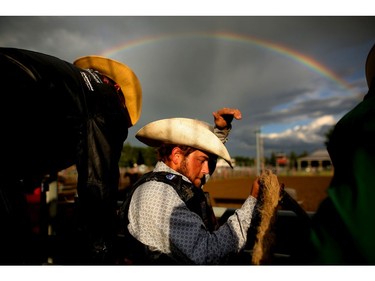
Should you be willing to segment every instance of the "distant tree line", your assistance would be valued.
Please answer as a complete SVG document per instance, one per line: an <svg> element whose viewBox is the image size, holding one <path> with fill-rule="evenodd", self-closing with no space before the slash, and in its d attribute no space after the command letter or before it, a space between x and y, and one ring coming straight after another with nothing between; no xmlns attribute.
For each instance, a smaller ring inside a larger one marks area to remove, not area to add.
<svg viewBox="0 0 375 281"><path fill-rule="evenodd" d="M155 166L157 159L155 148L149 147L138 147L132 146L128 143L125 143L122 152L119 163L119 167L132 167L136 164L137 165ZM255 166L255 160L254 158L239 156L235 156L236 166L247 167ZM296 153L292 152L288 155L290 165L297 167L297 158L302 157L307 155L306 151L302 154L297 155ZM265 165L270 166L268 165L275 166L276 164L276 153L271 153L270 157L264 159Z"/></svg>
<svg viewBox="0 0 375 281"><path fill-rule="evenodd" d="M155 148L149 147L135 147L130 145L130 143L125 143L122 152L119 164L120 167L133 167L135 164L140 165L154 166L157 162L157 158ZM287 155L288 159L288 168L292 169L297 167L298 164L297 159L309 155L306 151L302 153L298 154L292 151ZM255 166L255 160L254 158L239 156L235 156L236 166L248 167ZM265 157L264 162L265 166L276 166L277 153L272 152L270 157ZM333 125L325 134L325 138L324 145L327 146L334 128Z"/></svg>
<svg viewBox="0 0 375 281"><path fill-rule="evenodd" d="M135 164L140 165L154 166L156 164L157 160L155 148L149 147L138 147L132 146L128 143L125 143L123 147L119 163L120 168L121 167L133 167Z"/></svg>

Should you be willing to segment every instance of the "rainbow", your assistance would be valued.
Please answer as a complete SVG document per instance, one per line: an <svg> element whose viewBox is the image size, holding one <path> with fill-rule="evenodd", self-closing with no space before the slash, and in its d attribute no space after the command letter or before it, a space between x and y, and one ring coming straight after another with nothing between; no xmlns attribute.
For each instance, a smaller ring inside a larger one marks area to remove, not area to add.
<svg viewBox="0 0 375 281"><path fill-rule="evenodd" d="M169 34L145 37L138 39L125 42L104 51L99 55L110 57L117 53L144 45L154 44L159 42L179 38L209 38L228 41L254 45L261 48L277 53L289 58L319 74L332 80L343 87L349 90L352 90L352 86L325 66L312 58L285 46L266 40L257 38L253 36L239 34L227 32L192 32L188 33L183 33Z"/></svg>

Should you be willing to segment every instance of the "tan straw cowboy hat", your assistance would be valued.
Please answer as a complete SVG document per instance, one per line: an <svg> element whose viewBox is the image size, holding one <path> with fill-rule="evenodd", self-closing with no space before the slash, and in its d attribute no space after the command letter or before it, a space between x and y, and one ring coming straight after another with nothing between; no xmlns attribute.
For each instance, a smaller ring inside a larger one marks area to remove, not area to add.
<svg viewBox="0 0 375 281"><path fill-rule="evenodd" d="M136 138L147 145L154 147L158 147L163 143L189 146L218 156L222 158L232 167L231 158L227 149L217 136L213 132L213 127L206 123L195 119L183 118L171 118L169 119L164 119L155 121L148 124L141 128L136 134Z"/></svg>
<svg viewBox="0 0 375 281"><path fill-rule="evenodd" d="M130 127L136 124L139 119L141 114L142 100L142 91L140 83L137 77L133 71L126 65L117 61L107 58L99 56L87 56L76 59L73 64L83 69L88 69L90 68L98 71L104 75L108 77L120 85L122 91L125 98L125 104L127 108L131 121Z"/></svg>
<svg viewBox="0 0 375 281"><path fill-rule="evenodd" d="M365 69L366 75L367 84L370 89L370 85L375 76L375 44L370 51L367 57Z"/></svg>

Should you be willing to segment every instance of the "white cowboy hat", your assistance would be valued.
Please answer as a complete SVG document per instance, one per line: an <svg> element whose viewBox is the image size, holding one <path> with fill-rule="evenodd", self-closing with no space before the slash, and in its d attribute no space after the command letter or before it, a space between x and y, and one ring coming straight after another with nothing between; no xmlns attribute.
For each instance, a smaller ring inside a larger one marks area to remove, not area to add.
<svg viewBox="0 0 375 281"><path fill-rule="evenodd" d="M366 75L367 84L370 89L370 85L375 76L375 44L370 51L367 57L365 69Z"/></svg>
<svg viewBox="0 0 375 281"><path fill-rule="evenodd" d="M171 118L169 119L164 119L155 121L148 124L141 128L136 134L136 138L147 145L154 147L158 147L162 144L166 143L167 144L186 145L218 156L222 158L232 167L231 158L227 149L217 136L213 132L213 127L202 121L194 119L184 118Z"/></svg>
<svg viewBox="0 0 375 281"><path fill-rule="evenodd" d="M133 71L126 65L117 61L108 58L97 56L87 56L76 59L73 64L83 69L88 69L90 68L98 71L104 75L110 78L114 81L120 85L123 94L125 99L125 104L127 108L131 121L130 127L136 124L139 119L141 114L142 100L142 91L140 83L137 77Z"/></svg>

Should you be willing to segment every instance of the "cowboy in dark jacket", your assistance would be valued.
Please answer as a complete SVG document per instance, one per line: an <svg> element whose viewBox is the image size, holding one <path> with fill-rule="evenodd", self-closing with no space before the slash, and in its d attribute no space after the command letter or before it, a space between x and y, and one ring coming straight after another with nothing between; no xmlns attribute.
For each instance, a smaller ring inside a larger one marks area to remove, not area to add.
<svg viewBox="0 0 375 281"><path fill-rule="evenodd" d="M116 194L118 187L119 174L118 163L124 142L127 137L129 127L133 126L140 117L142 97L140 84L136 76L128 66L113 60L96 56L89 56L78 59L72 64L52 56L27 50L11 48L0 48L0 69L1 95L0 126L2 134L0 141L0 221L1 225L0 238L1 247L0 256L0 264L29 263L35 253L28 251L30 230L27 226L24 194L41 185L43 178L75 164L78 172L78 182L77 187L80 209L83 210L84 226L93 257L97 254L103 256L111 246L114 233L116 209Z"/></svg>

